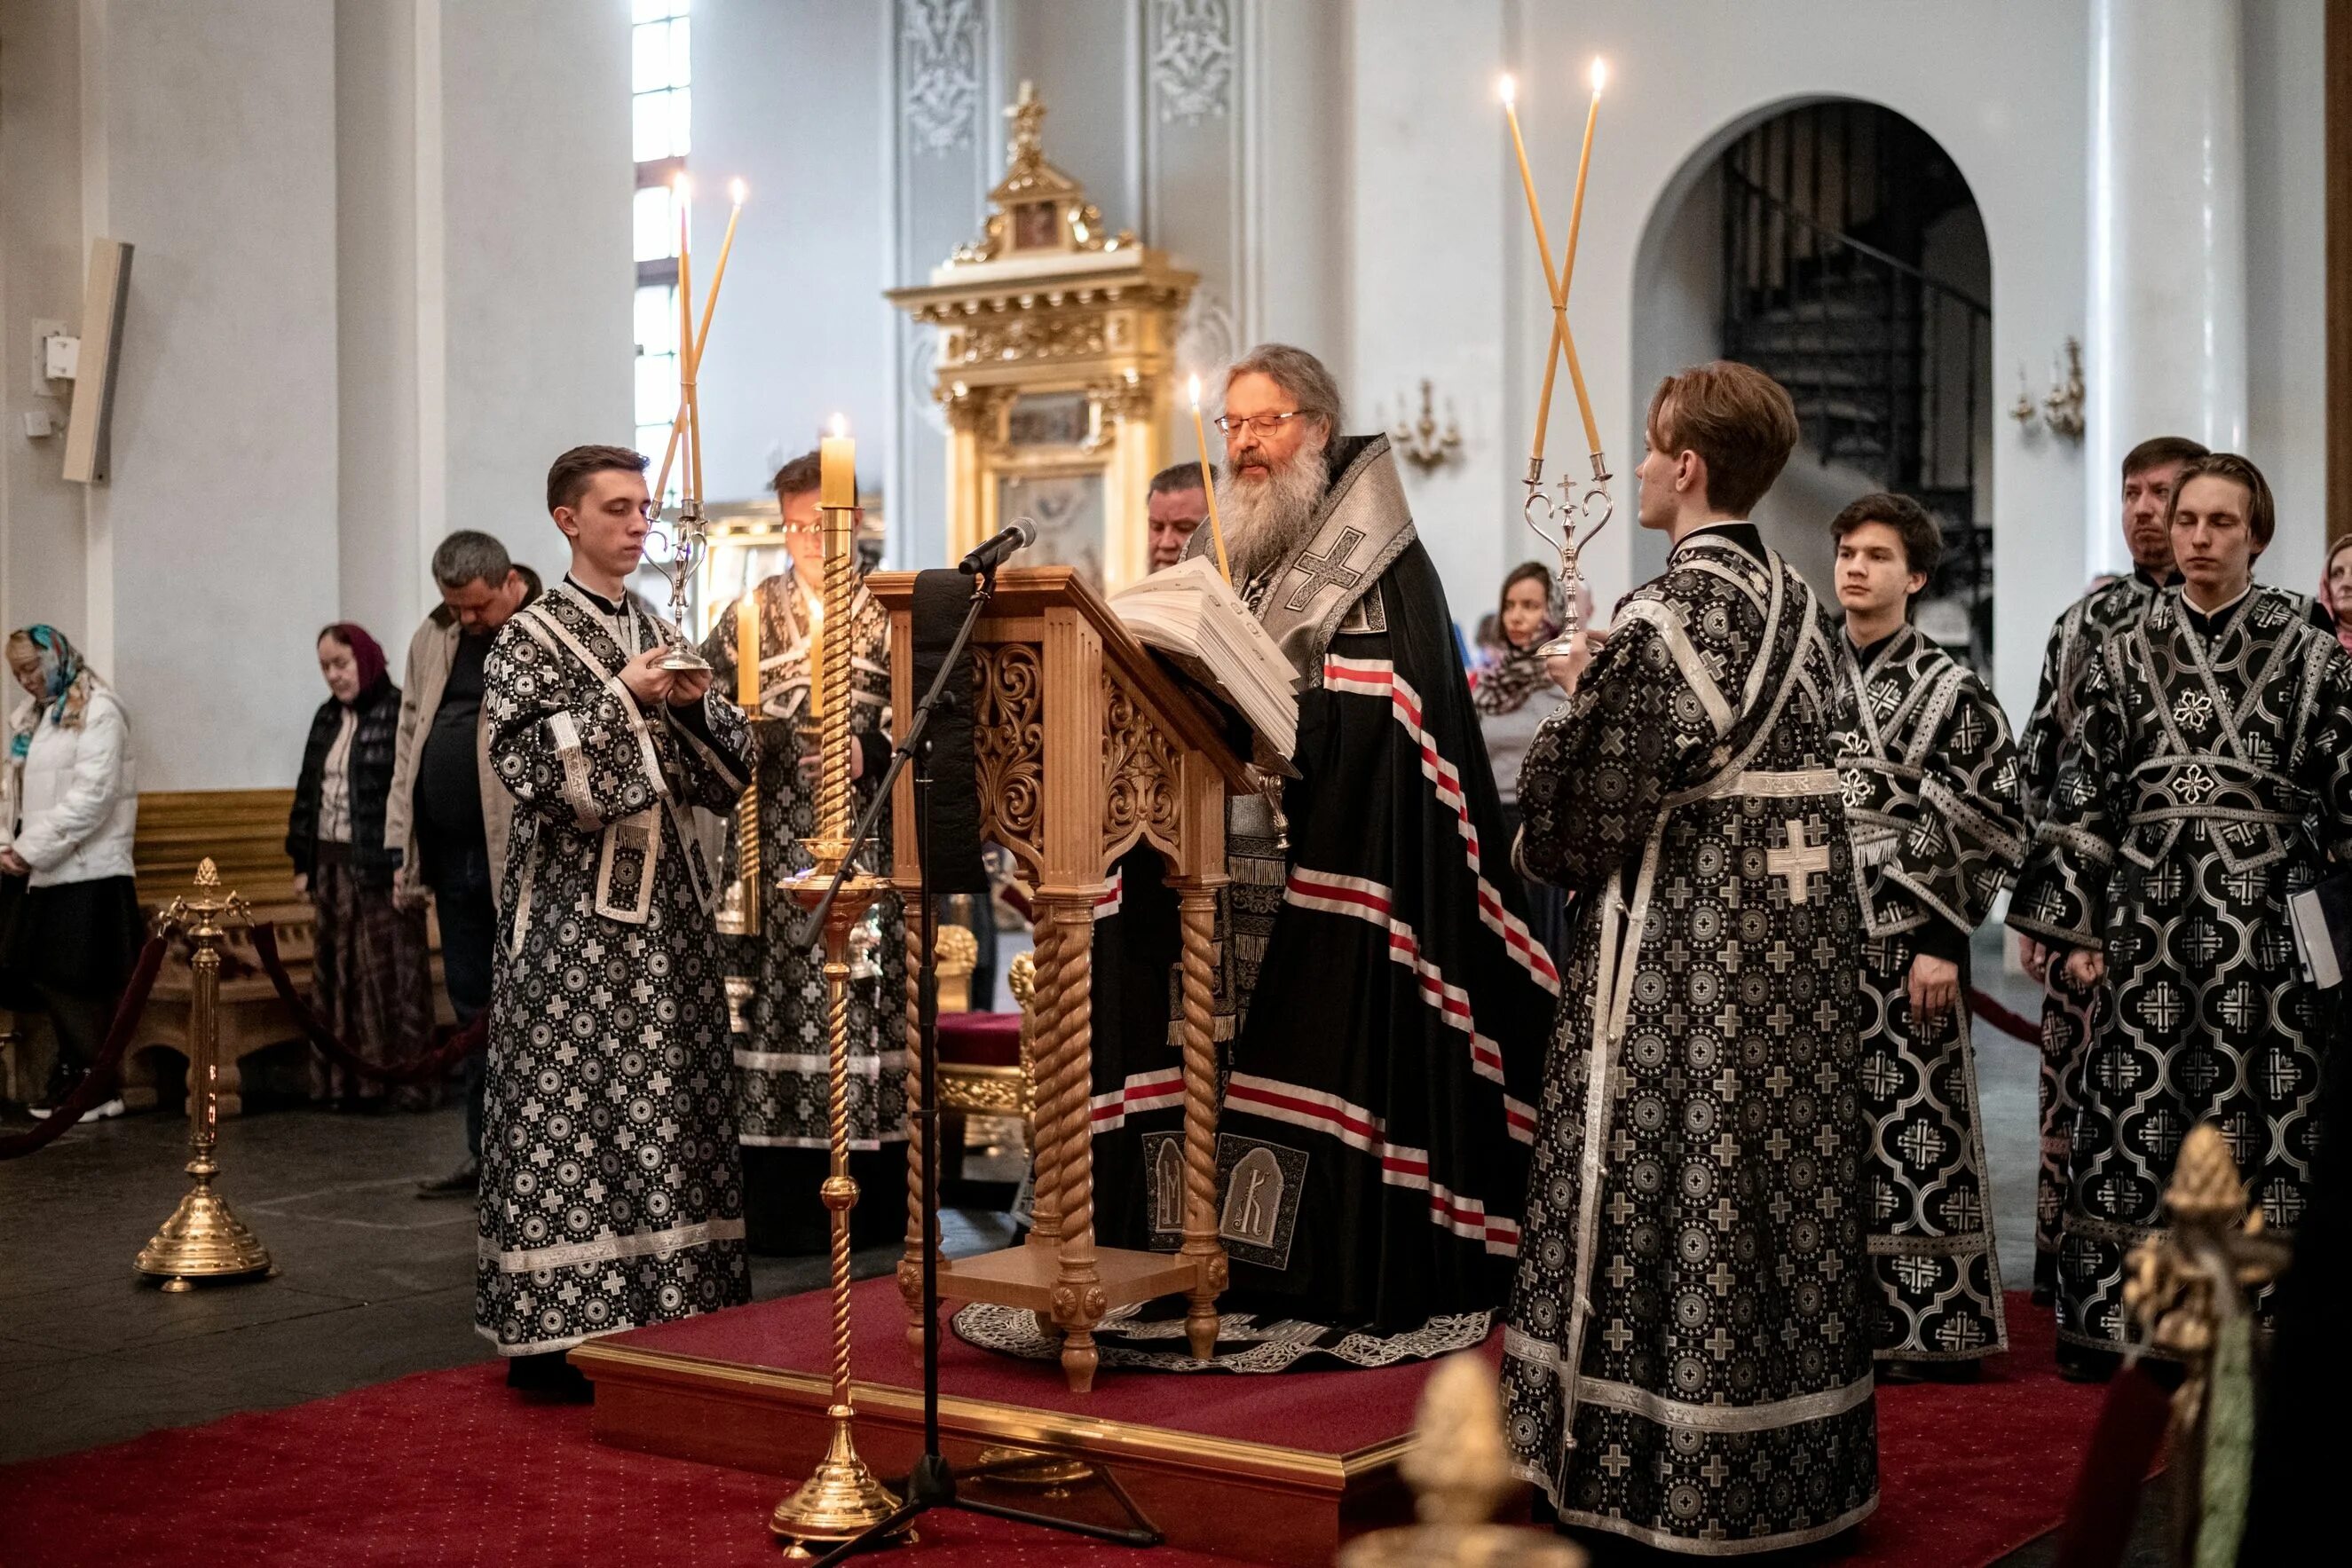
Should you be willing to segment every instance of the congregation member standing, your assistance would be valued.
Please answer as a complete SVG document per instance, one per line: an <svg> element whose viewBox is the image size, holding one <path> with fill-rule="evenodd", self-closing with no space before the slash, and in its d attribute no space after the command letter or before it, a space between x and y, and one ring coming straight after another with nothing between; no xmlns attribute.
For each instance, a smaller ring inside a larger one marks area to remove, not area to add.
<svg viewBox="0 0 2352 1568"><path fill-rule="evenodd" d="M430 889L438 920L446 990L459 1025L470 1023L490 1006L497 894L514 803L490 767L487 727L482 719L483 668L493 637L510 617L541 591L536 574L513 563L501 541L485 532L462 529L445 538L433 555L431 571L442 602L416 630L408 650L385 828L386 851L402 856L395 881L398 901L414 907ZM461 1069L467 1100L467 1157L448 1176L420 1183L417 1196L433 1199L474 1197L481 1149L484 1055L468 1055Z"/></svg>
<svg viewBox="0 0 2352 1568"><path fill-rule="evenodd" d="M2021 738L2027 813L2032 822L2042 820L2056 783L2063 747L2080 718L2081 685L2098 642L2108 631L2136 620L2157 593L2176 580L2167 510L2182 465L2207 454L2205 445L2185 437L2159 436L2141 442L2126 454L2121 465L2122 528L2134 569L2129 575L2098 584L2062 612L2050 632L2034 707ZM2021 956L2028 972L2044 986L2038 1092L2040 1136L2035 1212L2033 1291L2036 1301L2049 1301L2054 1291L2058 1228L2064 1207L2069 1142L2074 1124L2074 1079L2095 1029L2101 994L2073 989L2041 942L2021 932Z"/></svg>
<svg viewBox="0 0 2352 1568"><path fill-rule="evenodd" d="M127 716L114 690L89 668L62 631L37 623L9 634L7 662L28 700L12 715L5 802L0 811L0 873L16 883L7 895L15 904L1 960L15 987L29 991L50 1019L58 1053L47 1092L30 1109L36 1118L46 1118L90 1072L143 937L134 885L133 846L137 810L136 769ZM110 1084L83 1114L84 1122L121 1114L124 1103Z"/></svg>
<svg viewBox="0 0 2352 1568"><path fill-rule="evenodd" d="M2289 1240L2305 1207L2320 1126L2315 1112L2322 1059L2336 1024L2336 996L2318 990L2302 973L2285 901L2352 854L2352 656L2306 620L2300 598L2252 583L2252 563L2273 539L2275 505L2261 471L2242 456L2215 453L2181 467L2167 517L2181 584L2153 593L2140 615L2109 631L2091 653L2060 770L2012 900L2009 925L2049 947L2075 988L2102 988L2107 998L2080 1071L2055 1271L2062 1364L2077 1375L2102 1375L2136 1335L2123 1300L2129 1251L2164 1225L2163 1196L2183 1138L2200 1121L2220 1128L2271 1233Z"/></svg>
<svg viewBox="0 0 2352 1568"><path fill-rule="evenodd" d="M731 1007L739 1143L742 1145L746 1239L754 1253L807 1254L827 1249L831 1220L817 1194L829 1171L828 1001L822 941L793 948L784 938L804 914L781 879L813 863L803 844L817 829L817 748L812 680L818 664L824 601L819 455L813 451L784 465L772 477L790 566L751 591L757 635L758 701L746 714L758 751L757 885L746 885L740 835L730 835L726 874L743 907L758 909L758 932L728 937L730 992L747 991ZM852 1209L853 1238L865 1246L902 1234L906 1117L905 924L898 896L885 893L875 904L877 981L850 987L849 1126L853 1176L867 1198ZM860 585L854 597L850 710L853 813L863 810L888 762L888 618ZM720 612L702 648L719 694L740 694L741 602ZM862 863L881 876L889 874L887 807Z"/></svg>
<svg viewBox="0 0 2352 1568"><path fill-rule="evenodd" d="M376 1065L413 1060L427 1046L434 1017L425 909L394 897L399 856L383 842L403 694L388 676L384 653L370 633L352 622L325 627L316 643L320 668L331 695L313 716L289 817L286 849L315 915L312 978L313 1005L329 1030L352 1051ZM388 1085L320 1058L315 1069L319 1093L341 1109L377 1110L392 1102ZM411 1086L401 1092L412 1103L428 1103L431 1089Z"/></svg>
<svg viewBox="0 0 2352 1568"><path fill-rule="evenodd" d="M1149 485L1147 499L1149 571L1155 572L1175 566L1182 558L1192 536L1197 532L1207 516L1207 497L1201 463L1186 462L1171 465L1156 474Z"/></svg>
<svg viewBox="0 0 2352 1568"><path fill-rule="evenodd" d="M650 506L639 453L594 444L564 452L547 476L548 510L572 547L564 582L518 612L501 631L485 664L483 706L497 776L517 802L503 874L483 1131L476 1323L508 1358L513 1384L586 1391L562 1353L585 1338L738 1304L750 1300L722 961L712 920L720 868L708 852L712 815L731 812L751 778L751 740L742 714L714 691L710 673L662 668L679 635L625 587L643 555Z"/></svg>
<svg viewBox="0 0 2352 1568"><path fill-rule="evenodd" d="M1558 707L1564 686L1571 690L1575 674L1558 684L1540 649L1559 631L1550 613L1552 572L1539 562L1526 562L1514 569L1504 580L1496 622L1498 647L1496 658L1475 674L1471 697L1502 808L1506 844L1515 840L1522 821L1517 791L1521 764L1539 726ZM1526 882L1530 929L1558 964L1567 949L1564 892L1542 882ZM1580 670L1589 660L1585 637L1580 634L1576 652L1564 661Z"/></svg>
<svg viewBox="0 0 2352 1568"><path fill-rule="evenodd" d="M1909 611L1940 563L1943 538L1933 518L1913 499L1882 492L1858 498L1834 518L1836 593L1844 615L1842 679L1833 722L1863 915L1860 1087L1872 1136L1866 1164L1870 1262L1877 1291L1874 1350L1881 1376L1967 1376L2007 1343L1968 998L1970 938L2012 876L2025 850L2021 766L2003 711L1976 674L1916 630Z"/></svg>
<svg viewBox="0 0 2352 1568"><path fill-rule="evenodd" d="M1699 1555L1797 1547L1843 1532L1875 1510L1878 1492L1864 1185L1869 1131L1859 1097L1856 1007L1861 915L1828 708L1841 678L1832 629L1802 577L1766 548L1748 516L1781 471L1800 431L1789 393L1750 367L1720 361L1667 377L1650 402L1638 517L1673 540L1666 572L1629 594L1570 704L1538 733L1520 778L1522 870L1573 892L1578 917L1547 1070L1501 1373L1511 1458L1567 1524Z"/></svg>

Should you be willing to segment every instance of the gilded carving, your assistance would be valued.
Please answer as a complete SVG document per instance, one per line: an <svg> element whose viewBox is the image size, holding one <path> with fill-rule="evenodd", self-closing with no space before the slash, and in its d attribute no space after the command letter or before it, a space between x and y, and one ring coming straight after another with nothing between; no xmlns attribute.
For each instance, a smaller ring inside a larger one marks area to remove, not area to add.
<svg viewBox="0 0 2352 1568"><path fill-rule="evenodd" d="M1037 647L1029 644L1009 643L974 650L976 700L973 729L976 780L987 832L1023 860L1033 874L1040 865L1044 791L1044 682Z"/></svg>
<svg viewBox="0 0 2352 1568"><path fill-rule="evenodd" d="M1152 723L1147 711L1125 687L1107 674L1102 677L1105 720L1104 743L1106 800L1103 831L1106 862L1142 836L1171 853L1177 853L1181 831L1180 773L1176 749Z"/></svg>

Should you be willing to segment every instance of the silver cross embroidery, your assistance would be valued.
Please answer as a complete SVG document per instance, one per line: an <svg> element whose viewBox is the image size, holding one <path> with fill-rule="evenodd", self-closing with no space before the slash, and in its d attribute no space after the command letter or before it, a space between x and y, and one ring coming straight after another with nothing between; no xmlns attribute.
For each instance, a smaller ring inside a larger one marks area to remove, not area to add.
<svg viewBox="0 0 2352 1568"><path fill-rule="evenodd" d="M1769 850L1765 857L1768 874L1782 878L1787 885L1791 904L1804 904L1809 901L1810 875L1816 872L1826 873L1832 865L1827 844L1807 844L1805 824L1801 820L1790 819L1785 822L1787 843L1784 849Z"/></svg>
<svg viewBox="0 0 2352 1568"><path fill-rule="evenodd" d="M1304 611L1315 594L1327 583L1350 590L1362 580L1362 571L1346 566L1347 559L1365 537L1360 530L1351 527L1341 529L1328 556L1303 555L1293 567L1293 572L1304 574L1304 580L1285 602L1285 610L1295 612Z"/></svg>

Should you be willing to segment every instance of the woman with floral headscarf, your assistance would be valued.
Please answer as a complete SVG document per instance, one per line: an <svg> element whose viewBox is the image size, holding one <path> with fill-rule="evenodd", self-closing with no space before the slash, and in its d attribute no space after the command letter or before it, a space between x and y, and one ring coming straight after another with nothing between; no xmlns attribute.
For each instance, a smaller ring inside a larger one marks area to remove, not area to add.
<svg viewBox="0 0 2352 1568"><path fill-rule="evenodd" d="M402 697L379 643L357 623L337 622L321 630L315 647L330 695L314 715L291 809L286 848L317 916L312 971L313 1006L331 1030L355 1052L377 1063L414 1057L424 1050L434 1020L425 907L395 900L394 887L401 855L384 844ZM314 1071L315 1093L344 1110L382 1111L389 1103L384 1085L320 1060ZM432 1103L429 1085L402 1090L400 1102L421 1108Z"/></svg>
<svg viewBox="0 0 2352 1568"><path fill-rule="evenodd" d="M85 663L64 633L39 624L11 632L5 648L11 671L28 699L13 714L0 825L0 868L17 909L5 943L5 966L19 989L31 991L51 1019L58 1054L47 1095L32 1108L36 1117L47 1114L90 1069L136 956L142 932L133 880L132 847L137 807L135 767L124 709L114 693ZM124 1108L119 1095L109 1094L84 1114L84 1121L116 1115Z"/></svg>

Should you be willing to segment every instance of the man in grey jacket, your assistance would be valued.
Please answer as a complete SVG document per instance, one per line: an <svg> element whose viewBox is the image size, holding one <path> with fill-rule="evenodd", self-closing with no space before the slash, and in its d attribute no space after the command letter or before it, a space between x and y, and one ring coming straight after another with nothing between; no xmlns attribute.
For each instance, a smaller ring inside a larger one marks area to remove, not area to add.
<svg viewBox="0 0 2352 1568"><path fill-rule="evenodd" d="M536 575L513 564L502 542L486 533L463 529L447 537L436 550L431 569L443 602L418 629L408 651L385 831L386 848L404 856L395 882L396 896L415 900L430 889L437 907L446 989L460 1025L469 1022L490 1005L497 894L514 804L492 770L481 714L484 658L499 628L541 591ZM476 1191L482 1122L483 1058L478 1051L466 1060L467 1158L451 1176L418 1184L420 1197L468 1197Z"/></svg>

